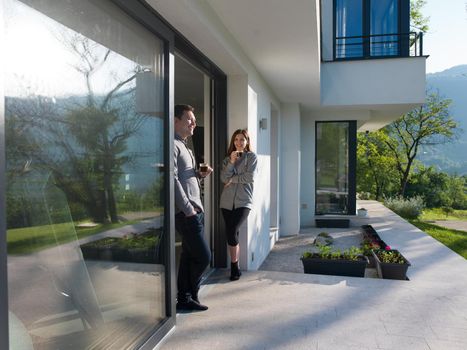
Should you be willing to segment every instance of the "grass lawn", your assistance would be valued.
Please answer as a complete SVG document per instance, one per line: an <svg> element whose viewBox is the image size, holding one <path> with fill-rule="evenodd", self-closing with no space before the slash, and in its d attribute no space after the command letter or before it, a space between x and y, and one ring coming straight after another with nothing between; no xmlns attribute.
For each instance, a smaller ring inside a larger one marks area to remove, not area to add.
<svg viewBox="0 0 467 350"><path fill-rule="evenodd" d="M455 210L447 216L446 215L442 210L441 208L434 208L432 209L427 209L423 210L423 212L420 218L420 220L424 221L445 220L467 220L467 210Z"/></svg>
<svg viewBox="0 0 467 350"><path fill-rule="evenodd" d="M103 224L90 228L75 228L73 223L69 222L52 225L47 225L31 227L12 229L7 230L7 242L8 254L26 254L41 250L55 245L68 242L108 230L132 224L141 220L132 220L120 223L112 224Z"/></svg>
<svg viewBox="0 0 467 350"><path fill-rule="evenodd" d="M467 259L467 232L450 229L417 220L409 220L411 223L434 238L448 247L460 255Z"/></svg>

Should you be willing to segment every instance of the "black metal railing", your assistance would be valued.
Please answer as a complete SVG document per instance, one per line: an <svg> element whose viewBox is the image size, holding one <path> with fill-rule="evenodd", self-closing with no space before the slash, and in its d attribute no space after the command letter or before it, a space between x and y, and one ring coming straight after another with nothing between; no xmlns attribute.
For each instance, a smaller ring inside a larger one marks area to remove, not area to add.
<svg viewBox="0 0 467 350"><path fill-rule="evenodd" d="M334 43L334 60L357 59L383 58L390 57L408 57L423 56L423 33L409 32L411 33L400 33L382 34L362 36L356 36L336 37Z"/></svg>

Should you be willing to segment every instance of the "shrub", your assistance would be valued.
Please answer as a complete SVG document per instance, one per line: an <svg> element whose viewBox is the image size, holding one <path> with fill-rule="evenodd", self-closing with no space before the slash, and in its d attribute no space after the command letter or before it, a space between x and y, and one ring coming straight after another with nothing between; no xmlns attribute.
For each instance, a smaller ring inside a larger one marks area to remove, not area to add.
<svg viewBox="0 0 467 350"><path fill-rule="evenodd" d="M392 198L388 198L384 200L384 205L402 217L408 219L414 219L418 218L421 214L424 207L424 203L422 197L416 196L411 198L405 199L401 197Z"/></svg>

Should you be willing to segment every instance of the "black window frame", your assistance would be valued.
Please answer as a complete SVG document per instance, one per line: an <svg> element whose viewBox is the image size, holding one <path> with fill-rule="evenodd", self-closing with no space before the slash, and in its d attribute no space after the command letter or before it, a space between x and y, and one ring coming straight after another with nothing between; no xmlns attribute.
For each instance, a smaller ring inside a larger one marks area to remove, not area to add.
<svg viewBox="0 0 467 350"><path fill-rule="evenodd" d="M314 192L315 196L314 211L317 217L329 215L337 215L335 214L322 213L324 214L317 213L317 195L318 179L317 175L318 163L318 151L317 153L318 141L317 134L318 128L318 124L323 123L348 123L348 138L349 142L348 147L349 147L348 152L349 157L348 162L348 171L349 175L348 180L348 195L347 212L339 215L356 215L356 181L357 159L357 121L353 120L330 120L326 121L315 121L315 156L314 168L315 174L315 185Z"/></svg>
<svg viewBox="0 0 467 350"><path fill-rule="evenodd" d="M337 57L337 37L336 32L337 10L337 0L333 0L333 61L340 61L356 60L369 59L379 59L399 57L410 57L410 36L414 33L410 33L410 0L398 0L398 33L386 33L389 34L394 34L398 35L399 54L395 55L371 55L371 45L370 10L371 0L360 0L362 3L362 24L363 52L362 56L344 57Z"/></svg>

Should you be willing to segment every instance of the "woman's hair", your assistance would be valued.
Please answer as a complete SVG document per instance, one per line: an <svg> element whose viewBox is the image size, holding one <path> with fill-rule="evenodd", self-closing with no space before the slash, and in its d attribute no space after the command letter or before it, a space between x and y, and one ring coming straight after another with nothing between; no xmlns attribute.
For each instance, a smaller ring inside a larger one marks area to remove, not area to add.
<svg viewBox="0 0 467 350"><path fill-rule="evenodd" d="M237 129L233 134L231 138L227 153L227 156L230 156L231 153L236 150L235 143L234 145L235 138L237 135L242 134L244 134L243 135L247 141L247 144L245 148L246 151L252 152L251 144L250 142L250 138L247 130L245 129Z"/></svg>

